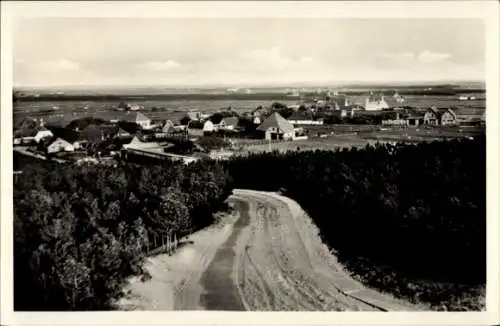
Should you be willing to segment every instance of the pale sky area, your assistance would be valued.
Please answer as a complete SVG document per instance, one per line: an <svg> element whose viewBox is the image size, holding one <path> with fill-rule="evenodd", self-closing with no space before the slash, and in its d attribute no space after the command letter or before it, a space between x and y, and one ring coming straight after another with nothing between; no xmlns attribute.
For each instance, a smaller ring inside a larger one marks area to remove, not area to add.
<svg viewBox="0 0 500 326"><path fill-rule="evenodd" d="M203 86L218 85L260 85L298 83L373 82L413 81L441 81L484 80L485 44L485 30L481 20L454 19L424 20L309 18L256 19L252 18L211 19L207 18L41 18L20 20L14 31L13 82L17 86L127 85Z"/></svg>

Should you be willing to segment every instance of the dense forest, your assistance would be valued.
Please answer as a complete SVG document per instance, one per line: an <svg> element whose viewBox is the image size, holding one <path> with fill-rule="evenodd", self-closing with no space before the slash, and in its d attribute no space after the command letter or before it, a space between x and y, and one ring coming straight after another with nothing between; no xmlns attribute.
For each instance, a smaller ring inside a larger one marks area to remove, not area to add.
<svg viewBox="0 0 500 326"><path fill-rule="evenodd" d="M245 158L237 158L228 163L227 167L236 187L272 191L282 190L284 194L294 199L308 212L320 229L322 240L335 250L341 261L355 274L368 284L413 300L427 302L436 307L444 304L447 309L460 309L469 304L477 309L477 302L464 303L465 288L479 288L486 282L486 153L484 137L471 140L459 140L408 145L380 145L375 147L344 149L336 152L326 151L255 154Z"/></svg>
<svg viewBox="0 0 500 326"><path fill-rule="evenodd" d="M137 166L130 164L117 167L57 165L52 163L44 163L25 165L22 174L16 176L14 187L14 290L14 309L19 310L91 310L112 308L112 304L120 295L124 282L128 276L142 274L143 259L150 251L170 242L175 242L184 235L213 223L213 212L220 210L229 193L229 178L220 166L209 160L187 166L177 164Z"/></svg>
<svg viewBox="0 0 500 326"><path fill-rule="evenodd" d="M128 276L142 273L141 267L144 258L151 250L213 222L213 213L223 207L223 202L233 188L280 191L298 202L310 215L321 231L320 235L351 273L369 285L416 302L427 302L435 309L461 310L483 308L477 300L484 292L486 273L486 185L485 138L406 145L380 145L361 149L257 154L232 159L222 164L206 160L188 165L165 163L142 165L122 163L116 168L97 166L75 166L31 164L23 166L23 173L15 177L14 192L15 310L79 310L110 309L113 301L119 296L123 283Z"/></svg>

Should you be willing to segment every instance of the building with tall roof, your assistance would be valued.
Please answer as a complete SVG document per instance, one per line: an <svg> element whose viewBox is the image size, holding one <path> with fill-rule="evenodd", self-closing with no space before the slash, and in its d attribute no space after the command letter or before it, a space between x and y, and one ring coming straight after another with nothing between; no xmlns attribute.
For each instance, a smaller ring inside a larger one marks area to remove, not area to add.
<svg viewBox="0 0 500 326"><path fill-rule="evenodd" d="M259 125L256 130L264 132L266 141L271 139L280 140L293 140L295 135L295 130L293 124L283 118L279 113L275 112L272 114Z"/></svg>

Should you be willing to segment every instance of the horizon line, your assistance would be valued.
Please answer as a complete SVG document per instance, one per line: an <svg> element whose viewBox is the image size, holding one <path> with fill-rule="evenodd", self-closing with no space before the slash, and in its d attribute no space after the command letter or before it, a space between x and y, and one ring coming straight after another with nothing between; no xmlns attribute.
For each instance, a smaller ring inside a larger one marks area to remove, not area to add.
<svg viewBox="0 0 500 326"><path fill-rule="evenodd" d="M181 84L177 85L161 84L122 84L124 85L114 84L102 85L96 84L74 85L12 85L12 89L21 88L35 88L39 89L48 88L131 88L155 88L178 89L187 89L192 88L199 89L222 88L236 88L240 89L251 88L276 88L293 87L297 88L306 87L342 87L349 86L378 85L376 86L409 84L413 85L442 84L478 83L484 84L487 82L483 79L444 79L440 80L426 80L418 81L414 80L400 81L360 81L316 82L300 82L278 83L264 83L260 84L254 83L238 83L232 84L228 83L200 84Z"/></svg>

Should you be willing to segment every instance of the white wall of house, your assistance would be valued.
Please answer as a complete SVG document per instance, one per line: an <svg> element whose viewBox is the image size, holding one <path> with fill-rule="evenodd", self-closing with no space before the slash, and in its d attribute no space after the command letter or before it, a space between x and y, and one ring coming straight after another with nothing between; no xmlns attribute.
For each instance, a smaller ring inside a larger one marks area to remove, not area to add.
<svg viewBox="0 0 500 326"><path fill-rule="evenodd" d="M287 120L291 123L297 125L323 125L323 120Z"/></svg>
<svg viewBox="0 0 500 326"><path fill-rule="evenodd" d="M38 131L38 132L34 138L37 143L41 141L42 139L47 138L53 137L53 133L49 130L40 130L42 131Z"/></svg>
<svg viewBox="0 0 500 326"><path fill-rule="evenodd" d="M449 112L450 111L443 113L443 115L441 117L441 123L443 126L448 125L454 125L457 123L456 118L456 116Z"/></svg>
<svg viewBox="0 0 500 326"><path fill-rule="evenodd" d="M439 122L435 113L431 111L429 111L424 114L424 124L433 125L438 125L439 123Z"/></svg>
<svg viewBox="0 0 500 326"><path fill-rule="evenodd" d="M203 132L211 132L215 131L215 127L213 122L209 120L208 120L204 123L203 128Z"/></svg>
<svg viewBox="0 0 500 326"><path fill-rule="evenodd" d="M149 120L143 120L135 122L139 125L144 129L149 129L153 128L151 126L151 121Z"/></svg>
<svg viewBox="0 0 500 326"><path fill-rule="evenodd" d="M70 143L60 138L58 138L52 143L47 147L47 152L50 153L55 153L65 151L70 152L75 150L74 146Z"/></svg>

